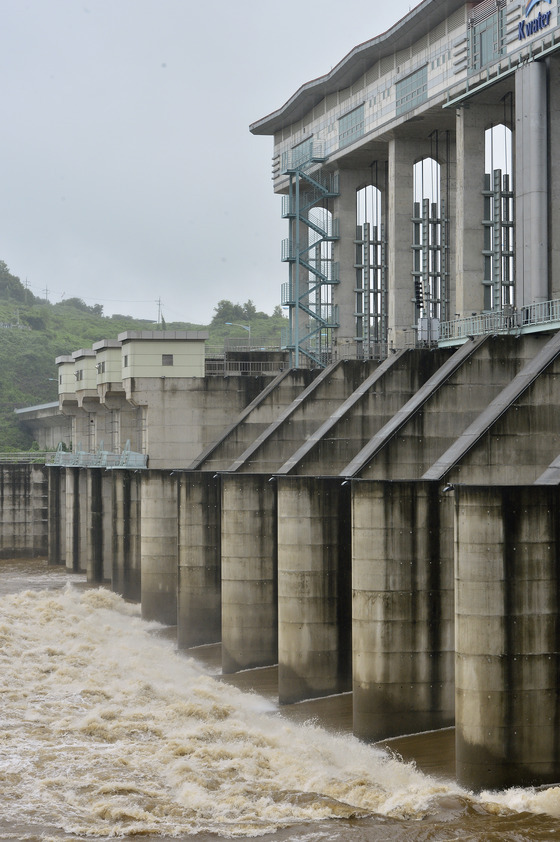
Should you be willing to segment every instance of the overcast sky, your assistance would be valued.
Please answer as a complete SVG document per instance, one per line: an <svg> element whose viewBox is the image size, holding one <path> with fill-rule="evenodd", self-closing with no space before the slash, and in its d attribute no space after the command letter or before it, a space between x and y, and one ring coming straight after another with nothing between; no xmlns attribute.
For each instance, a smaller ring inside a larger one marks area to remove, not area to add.
<svg viewBox="0 0 560 842"><path fill-rule="evenodd" d="M272 138L251 136L248 125L280 107L302 84L327 72L357 44L384 32L416 4L405 0L385 4L363 1L247 0L242 2L178 0L0 0L1 133L0 160L0 258L35 294L55 302L72 296L103 305L106 315L117 312L156 320L159 298L166 321L209 322L220 298L242 303L251 298L259 309L271 313L280 300L280 284L288 278L280 259L280 241L287 233L271 183Z"/></svg>

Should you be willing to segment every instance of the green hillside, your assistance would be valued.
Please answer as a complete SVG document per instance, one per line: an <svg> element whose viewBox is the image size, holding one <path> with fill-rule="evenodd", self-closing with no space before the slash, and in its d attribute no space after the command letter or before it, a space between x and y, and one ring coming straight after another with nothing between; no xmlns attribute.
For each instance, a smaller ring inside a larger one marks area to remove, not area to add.
<svg viewBox="0 0 560 842"><path fill-rule="evenodd" d="M208 345L215 350L222 350L225 340L238 338L246 343L249 331L238 325L250 326L252 344L279 345L281 328L287 322L278 306L272 316L256 311L251 301L243 305L221 300L214 309L214 316L210 325L176 322L158 325L151 321L138 320L126 315L104 316L101 305L89 306L79 298L71 298L59 303L53 304L34 296L9 270L5 263L0 262L0 452L29 449L32 445L31 439L17 424L13 409L56 401L57 390L55 358L82 348L89 348L93 343L102 339L114 339L125 330L185 329L208 330L210 334ZM229 327L225 322L239 323Z"/></svg>

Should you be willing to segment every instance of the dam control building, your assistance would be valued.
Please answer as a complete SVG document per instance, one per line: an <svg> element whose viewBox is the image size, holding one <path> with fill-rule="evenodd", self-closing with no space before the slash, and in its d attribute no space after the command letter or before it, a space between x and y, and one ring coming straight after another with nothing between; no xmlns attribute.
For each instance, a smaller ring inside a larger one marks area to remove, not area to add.
<svg viewBox="0 0 560 842"><path fill-rule="evenodd" d="M289 309L290 327L284 342L297 366L308 360L318 364L346 357L383 358L390 350L425 342L456 343L471 335L500 332L514 322L522 332L558 324L560 291L560 171L554 158L560 129L560 25L556 0L483 0L477 4L458 0L425 0L385 33L358 45L327 74L302 85L284 105L251 125L253 134L273 136L272 178L275 192L280 195L289 233L282 245L282 259L288 266L281 302Z"/></svg>

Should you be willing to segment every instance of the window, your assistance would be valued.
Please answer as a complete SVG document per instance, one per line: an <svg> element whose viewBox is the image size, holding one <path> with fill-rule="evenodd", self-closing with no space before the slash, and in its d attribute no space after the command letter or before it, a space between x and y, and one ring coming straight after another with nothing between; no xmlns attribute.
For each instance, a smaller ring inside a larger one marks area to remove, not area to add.
<svg viewBox="0 0 560 842"><path fill-rule="evenodd" d="M162 366L173 366L173 354L162 354Z"/></svg>
<svg viewBox="0 0 560 842"><path fill-rule="evenodd" d="M364 135L364 104L361 105L339 119L339 145L343 146Z"/></svg>
<svg viewBox="0 0 560 842"><path fill-rule="evenodd" d="M427 64L421 68L400 81L396 85L396 114L400 115L427 100Z"/></svg>
<svg viewBox="0 0 560 842"><path fill-rule="evenodd" d="M505 40L505 0L484 0L473 8L468 27L468 62L469 70L474 71L479 69L498 58L503 53Z"/></svg>
<svg viewBox="0 0 560 842"><path fill-rule="evenodd" d="M128 367L128 355L124 355L123 358L123 367Z"/></svg>
<svg viewBox="0 0 560 842"><path fill-rule="evenodd" d="M292 167L298 167L308 162L312 156L312 140L307 139L291 149L291 163Z"/></svg>

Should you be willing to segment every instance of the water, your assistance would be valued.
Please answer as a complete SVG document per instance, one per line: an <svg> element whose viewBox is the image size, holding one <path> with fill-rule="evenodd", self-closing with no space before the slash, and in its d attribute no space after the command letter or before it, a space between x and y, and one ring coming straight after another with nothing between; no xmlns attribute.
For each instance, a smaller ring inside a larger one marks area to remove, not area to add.
<svg viewBox="0 0 560 842"><path fill-rule="evenodd" d="M459 788L450 777L430 776L381 747L363 745L348 734L329 733L313 722L299 723L287 718L271 700L216 679L197 661L178 652L158 624L142 622L138 606L128 604L107 590L86 588L83 579L39 562L0 562L0 840L55 842L140 836L158 840L209 840L259 837L277 842L296 839L305 842L404 840L560 840L560 787L545 791L519 790L475 796ZM441 745L442 734L432 736L434 754Z"/></svg>

